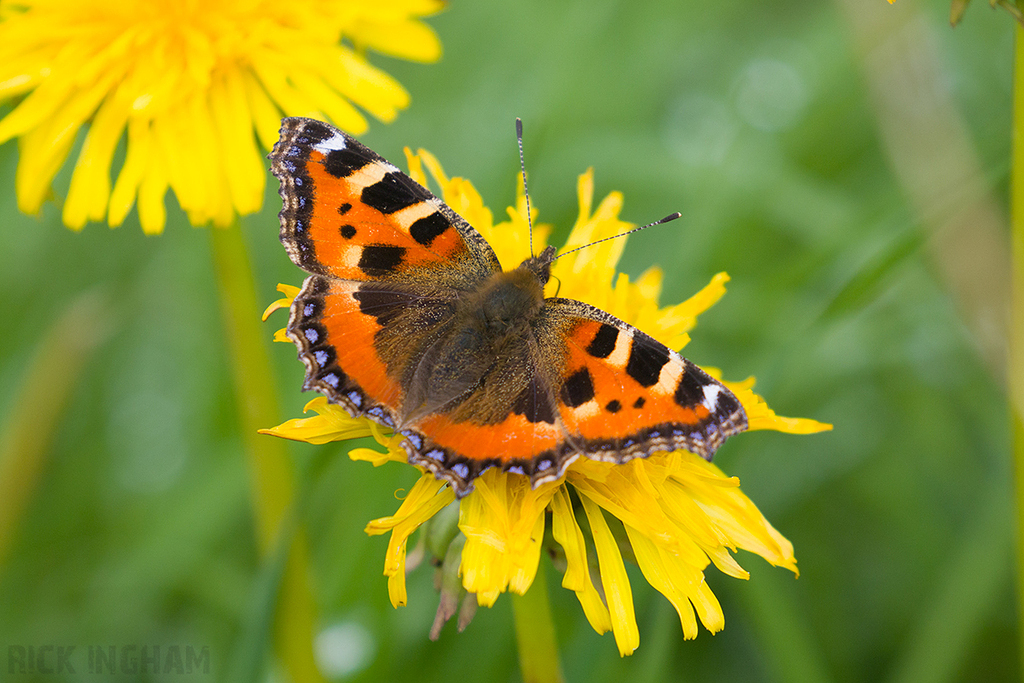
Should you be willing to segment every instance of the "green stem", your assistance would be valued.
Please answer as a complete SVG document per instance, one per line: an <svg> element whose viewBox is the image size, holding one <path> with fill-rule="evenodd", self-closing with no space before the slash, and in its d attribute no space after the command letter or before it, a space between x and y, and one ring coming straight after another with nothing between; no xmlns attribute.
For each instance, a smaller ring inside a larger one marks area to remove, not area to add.
<svg viewBox="0 0 1024 683"><path fill-rule="evenodd" d="M294 471L285 441L258 435L257 430L279 423L281 419L267 346L268 331L261 326L258 315L263 309L257 298L254 279L240 225L236 222L230 229L210 229L211 243L222 306L223 318L241 428L249 466L258 544L265 559L270 554L294 497ZM315 611L308 576L307 548L304 535L296 532L281 581L275 628L277 651L293 681L324 681L316 665L313 650Z"/></svg>
<svg viewBox="0 0 1024 683"><path fill-rule="evenodd" d="M1018 598L1022 616L1024 616L1024 27L1018 24L1016 28L1013 103L1011 182L1011 320L1009 333L1008 392L1010 398L1011 432L1015 478L1016 529L1018 558L1017 579ZM1024 640L1021 643L1021 662L1024 667ZM1024 638L1024 630L1019 633Z"/></svg>
<svg viewBox="0 0 1024 683"><path fill-rule="evenodd" d="M24 375L23 381L0 428L0 565L11 548L25 510L30 501L46 465L53 437L80 378L82 369L96 348L110 334L112 325L110 303L105 295L96 290L78 296L52 324L40 341Z"/></svg>
<svg viewBox="0 0 1024 683"><path fill-rule="evenodd" d="M561 671L546 579L543 565L538 570L533 583L525 595L511 595L523 683L563 683L564 679Z"/></svg>

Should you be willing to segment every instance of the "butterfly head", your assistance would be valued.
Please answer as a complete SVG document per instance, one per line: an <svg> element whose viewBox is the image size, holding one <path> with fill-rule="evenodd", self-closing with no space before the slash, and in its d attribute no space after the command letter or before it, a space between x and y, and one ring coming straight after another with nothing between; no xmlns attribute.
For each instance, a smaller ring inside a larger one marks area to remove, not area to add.
<svg viewBox="0 0 1024 683"><path fill-rule="evenodd" d="M555 257L556 250L554 246L549 246L544 249L540 255L531 257L527 259L519 266L517 270L525 270L533 274L539 281L542 287L547 284L550 277L550 272L551 264Z"/></svg>

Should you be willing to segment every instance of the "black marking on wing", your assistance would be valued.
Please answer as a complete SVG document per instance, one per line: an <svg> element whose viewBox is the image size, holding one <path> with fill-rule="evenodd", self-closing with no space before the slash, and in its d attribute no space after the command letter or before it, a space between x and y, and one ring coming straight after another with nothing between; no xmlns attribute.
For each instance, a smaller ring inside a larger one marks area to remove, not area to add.
<svg viewBox="0 0 1024 683"><path fill-rule="evenodd" d="M644 387L650 387L657 383L662 369L669 361L670 353L666 347L651 338L637 334L634 338L626 368L626 373Z"/></svg>
<svg viewBox="0 0 1024 683"><path fill-rule="evenodd" d="M720 419L729 417L736 414L742 410L742 405L736 397L730 393L720 392L717 397L717 407L715 413Z"/></svg>
<svg viewBox="0 0 1024 683"><path fill-rule="evenodd" d="M586 349L587 353L597 358L607 358L614 350L619 333L619 330L615 327L606 323L602 323L598 331Z"/></svg>
<svg viewBox="0 0 1024 683"><path fill-rule="evenodd" d="M425 247L429 247L435 238L442 234L451 227L451 223L439 212L435 211L429 215L419 219L412 224L410 228L410 234L417 242Z"/></svg>
<svg viewBox="0 0 1024 683"><path fill-rule="evenodd" d="M702 402L704 398L703 386L709 382L702 382L700 377L688 367L681 377L674 395L675 402L681 406L691 408L695 405Z"/></svg>
<svg viewBox="0 0 1024 683"><path fill-rule="evenodd" d="M386 174L380 181L364 188L361 194L361 201L385 214L390 214L432 197L427 190L402 173L394 171Z"/></svg>
<svg viewBox="0 0 1024 683"><path fill-rule="evenodd" d="M395 270L402 263L406 250L405 248L391 245L371 245L363 248L358 265L361 270L371 276L379 277Z"/></svg>
<svg viewBox="0 0 1024 683"><path fill-rule="evenodd" d="M337 178L342 178L348 176L368 163L368 158L357 149L346 147L347 148L331 150L327 155L323 163L326 172Z"/></svg>
<svg viewBox="0 0 1024 683"><path fill-rule="evenodd" d="M593 399L595 394L591 376L588 369L584 367L574 373L564 382L561 392L561 400L568 406L574 408L584 404Z"/></svg>
<svg viewBox="0 0 1024 683"><path fill-rule="evenodd" d="M407 311L418 298L414 295L404 292L389 290L383 290L362 288L352 293L352 297L359 303L360 312L375 317L380 326L386 326Z"/></svg>

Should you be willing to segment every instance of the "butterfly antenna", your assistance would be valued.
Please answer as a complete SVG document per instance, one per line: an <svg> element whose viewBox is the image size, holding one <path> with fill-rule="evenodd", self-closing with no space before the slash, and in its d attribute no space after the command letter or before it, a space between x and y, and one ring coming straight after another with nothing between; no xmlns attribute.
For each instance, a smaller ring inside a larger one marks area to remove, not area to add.
<svg viewBox="0 0 1024 683"><path fill-rule="evenodd" d="M532 222L529 197L527 185L525 165L523 149L523 131L521 118L516 117L516 132L520 158L525 200L529 230L530 255L534 257L532 227Z"/></svg>
<svg viewBox="0 0 1024 683"><path fill-rule="evenodd" d="M572 249L563 253L559 254L552 259L552 261L580 250L603 242L625 236L645 229L651 227L663 224L677 219L681 217L681 213L676 212L652 223L615 235L600 239L595 241Z"/></svg>

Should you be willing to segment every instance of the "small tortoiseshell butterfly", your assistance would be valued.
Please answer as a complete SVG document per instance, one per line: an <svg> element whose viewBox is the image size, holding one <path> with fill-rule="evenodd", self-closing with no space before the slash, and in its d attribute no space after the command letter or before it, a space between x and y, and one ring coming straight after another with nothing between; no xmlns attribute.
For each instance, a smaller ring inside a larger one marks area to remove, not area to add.
<svg viewBox="0 0 1024 683"><path fill-rule="evenodd" d="M530 477L534 486L559 478L578 456L620 463L658 451L685 449L709 459L727 437L747 429L747 414L730 391L691 362L639 330L597 308L575 300L543 297L556 249L549 247L510 270L503 270L490 245L471 225L425 188L355 139L325 123L305 118L286 118L270 158L283 201L280 238L293 262L311 274L292 304L287 331L307 369L304 389L316 389L355 416L367 417L397 432L411 462L448 481L460 497L472 491L474 479L491 466Z"/></svg>

